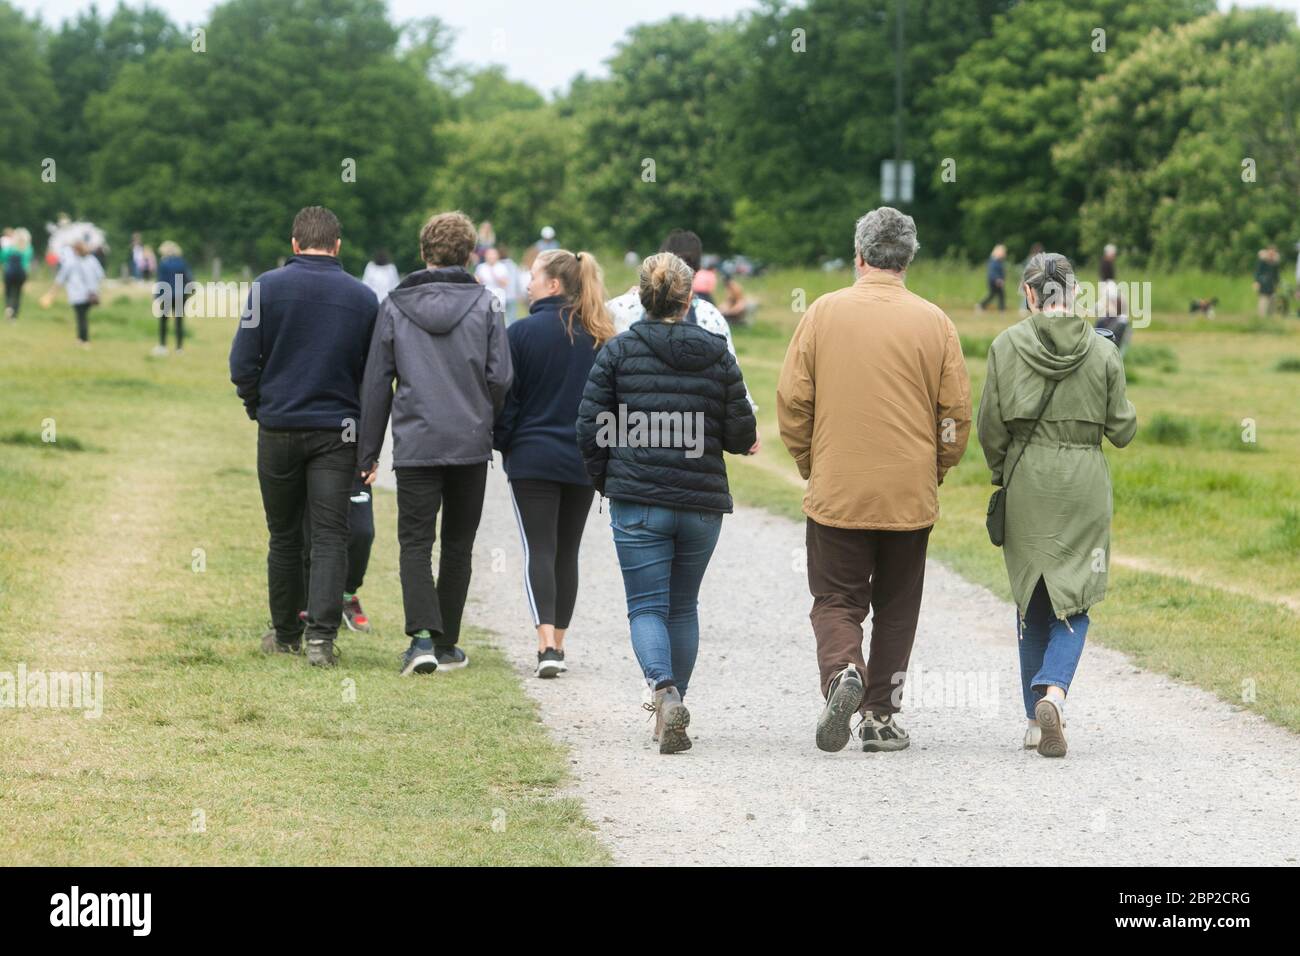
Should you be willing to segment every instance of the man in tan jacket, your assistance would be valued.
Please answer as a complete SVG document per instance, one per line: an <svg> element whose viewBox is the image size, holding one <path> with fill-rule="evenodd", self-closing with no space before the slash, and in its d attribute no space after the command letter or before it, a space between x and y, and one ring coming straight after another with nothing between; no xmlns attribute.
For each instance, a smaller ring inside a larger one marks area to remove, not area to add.
<svg viewBox="0 0 1300 956"><path fill-rule="evenodd" d="M909 746L908 733L895 721L919 615L929 531L938 517L938 484L964 453L971 423L970 384L956 329L941 309L907 290L903 279L918 246L913 218L884 206L861 217L854 232L858 278L852 286L818 298L804 315L789 346L778 385L778 418L781 436L808 484L804 500L809 586L814 599L810 616L816 639L825 706L817 730L817 746L836 752L848 743L853 712L864 715L859 731L865 751L897 751ZM869 611L874 614L869 665L864 658L862 625Z"/></svg>

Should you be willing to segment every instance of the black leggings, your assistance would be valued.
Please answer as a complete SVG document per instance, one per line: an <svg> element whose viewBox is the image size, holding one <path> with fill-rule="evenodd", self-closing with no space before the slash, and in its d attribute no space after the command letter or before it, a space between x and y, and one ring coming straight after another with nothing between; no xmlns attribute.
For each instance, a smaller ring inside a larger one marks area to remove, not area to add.
<svg viewBox="0 0 1300 956"><path fill-rule="evenodd" d="M522 479L510 481L515 513L523 544L525 567L525 587L535 626L550 625L567 630L575 607L579 580L578 557L581 540L594 492L591 486L543 480Z"/></svg>
<svg viewBox="0 0 1300 956"><path fill-rule="evenodd" d="M92 305L88 302L73 305L76 320L77 330L77 336L80 342L88 342L89 338L88 333L88 313Z"/></svg>
<svg viewBox="0 0 1300 956"><path fill-rule="evenodd" d="M990 280L988 283L988 294L980 303L981 308L987 306L992 299L997 298L999 311L1005 311L1005 286L997 284Z"/></svg>
<svg viewBox="0 0 1300 956"><path fill-rule="evenodd" d="M25 274L20 276L6 274L4 278L5 304L11 311L10 318L17 319L21 302L22 291L26 278Z"/></svg>
<svg viewBox="0 0 1300 956"><path fill-rule="evenodd" d="M179 350L183 349L183 340L184 336L183 321L183 314L178 312L175 316L175 326L176 348ZM165 348L167 343L168 315L165 311L159 318L159 345Z"/></svg>

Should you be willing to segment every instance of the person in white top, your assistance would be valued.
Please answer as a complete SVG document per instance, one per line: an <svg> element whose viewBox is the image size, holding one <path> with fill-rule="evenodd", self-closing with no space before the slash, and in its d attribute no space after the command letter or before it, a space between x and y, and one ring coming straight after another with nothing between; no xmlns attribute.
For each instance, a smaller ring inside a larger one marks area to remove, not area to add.
<svg viewBox="0 0 1300 956"><path fill-rule="evenodd" d="M489 290L496 298L504 314L506 309L507 302L512 299L510 285L511 276L508 267L502 263L499 250L494 246L484 250L483 259L475 268L475 279Z"/></svg>
<svg viewBox="0 0 1300 956"><path fill-rule="evenodd" d="M400 276L396 266L391 262L386 250L380 249L375 252L372 258L365 267L361 281L375 293L381 305L392 290L397 287L400 282Z"/></svg>
<svg viewBox="0 0 1300 956"><path fill-rule="evenodd" d="M715 305L696 295L692 300L692 305L684 321L695 324L707 331L724 338L729 352L735 357L736 353L729 324ZM630 291L611 300L606 304L614 324L616 333L626 332L630 326L644 317L644 309L640 300L638 288L634 286ZM702 243L698 236L692 231L674 229L665 239L660 248L659 252L670 252L682 259L693 269L698 269L702 253ZM757 412L758 408L746 386L746 395L753 410Z"/></svg>

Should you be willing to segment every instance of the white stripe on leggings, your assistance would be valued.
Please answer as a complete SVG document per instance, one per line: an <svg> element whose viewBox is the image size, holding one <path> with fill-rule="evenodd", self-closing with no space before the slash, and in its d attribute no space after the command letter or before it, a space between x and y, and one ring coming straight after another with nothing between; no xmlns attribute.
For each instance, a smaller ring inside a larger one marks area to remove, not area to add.
<svg viewBox="0 0 1300 956"><path fill-rule="evenodd" d="M510 483L510 492L512 504L520 535L524 556L523 579L525 591L533 618L535 627L541 626L530 578L530 550L525 531L521 513L516 500L513 485Z"/></svg>

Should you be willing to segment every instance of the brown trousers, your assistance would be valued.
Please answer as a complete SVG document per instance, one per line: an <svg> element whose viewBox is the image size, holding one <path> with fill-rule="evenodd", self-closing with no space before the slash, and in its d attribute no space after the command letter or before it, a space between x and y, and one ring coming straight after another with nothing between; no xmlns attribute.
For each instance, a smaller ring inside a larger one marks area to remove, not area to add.
<svg viewBox="0 0 1300 956"><path fill-rule="evenodd" d="M807 565L810 591L814 599L810 617L815 636L823 697L833 677L851 663L865 676L866 691L861 711L882 714L896 714L913 644L920 608L930 527L911 531L843 529L821 525L809 518L806 531ZM863 624L870 610L873 619L869 663L863 656Z"/></svg>

